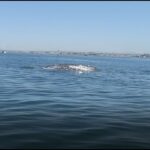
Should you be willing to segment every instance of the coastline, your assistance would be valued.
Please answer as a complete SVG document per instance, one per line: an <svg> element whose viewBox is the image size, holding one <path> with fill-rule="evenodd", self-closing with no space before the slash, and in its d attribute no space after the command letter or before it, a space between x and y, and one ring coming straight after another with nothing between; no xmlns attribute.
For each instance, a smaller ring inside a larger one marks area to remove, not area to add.
<svg viewBox="0 0 150 150"><path fill-rule="evenodd" d="M110 57L108 56L113 57L130 57L145 58L150 58L150 54L146 53L135 53L137 54L129 53L109 53L105 52L107 53L103 52L79 52L63 51L22 51L10 50L0 50L0 52L2 55L4 51L7 52L4 54L8 53L19 53L34 54L41 54L39 55L43 54L50 55L67 56L71 56L69 55L74 56L74 55L87 56L103 56Z"/></svg>

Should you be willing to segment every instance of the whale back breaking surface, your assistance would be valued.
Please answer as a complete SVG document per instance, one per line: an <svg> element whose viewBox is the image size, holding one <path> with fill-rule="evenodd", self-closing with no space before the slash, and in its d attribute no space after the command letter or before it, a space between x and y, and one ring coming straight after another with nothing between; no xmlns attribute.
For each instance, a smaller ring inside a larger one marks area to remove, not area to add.
<svg viewBox="0 0 150 150"><path fill-rule="evenodd" d="M49 65L42 68L50 71L71 71L81 73L88 72L92 72L96 70L96 68L88 65L74 64L55 64L53 65Z"/></svg>

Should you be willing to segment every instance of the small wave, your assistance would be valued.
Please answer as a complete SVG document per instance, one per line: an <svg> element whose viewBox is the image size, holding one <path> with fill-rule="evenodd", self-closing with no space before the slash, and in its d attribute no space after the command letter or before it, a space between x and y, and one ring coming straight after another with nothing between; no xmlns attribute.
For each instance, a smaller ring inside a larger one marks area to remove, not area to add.
<svg viewBox="0 0 150 150"><path fill-rule="evenodd" d="M20 68L25 69L34 69L34 67L32 66L23 66Z"/></svg>
<svg viewBox="0 0 150 150"><path fill-rule="evenodd" d="M96 70L96 68L88 65L87 66L85 65L78 64L80 65L76 64L57 64L53 65L49 65L45 67L42 68L48 70L49 70L53 71L51 70L58 71L74 71L80 73L87 72L91 72Z"/></svg>

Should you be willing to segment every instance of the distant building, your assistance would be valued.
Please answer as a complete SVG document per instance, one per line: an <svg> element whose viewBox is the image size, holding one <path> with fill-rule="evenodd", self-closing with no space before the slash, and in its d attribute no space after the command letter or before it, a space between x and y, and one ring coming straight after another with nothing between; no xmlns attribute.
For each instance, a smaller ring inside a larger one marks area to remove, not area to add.
<svg viewBox="0 0 150 150"><path fill-rule="evenodd" d="M4 51L1 51L2 54L6 54L7 52L3 50Z"/></svg>

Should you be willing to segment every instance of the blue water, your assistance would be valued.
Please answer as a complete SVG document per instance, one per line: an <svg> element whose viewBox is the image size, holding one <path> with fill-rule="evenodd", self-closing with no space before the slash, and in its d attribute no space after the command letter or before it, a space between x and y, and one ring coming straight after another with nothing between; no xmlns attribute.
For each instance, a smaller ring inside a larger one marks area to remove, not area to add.
<svg viewBox="0 0 150 150"><path fill-rule="evenodd" d="M8 54L0 54L0 148L84 148L150 148L150 59L130 58L105 57L91 56L54 56L46 55L24 54ZM89 65L97 68L95 71L81 73L69 71L45 70L42 67L52 64L76 64Z"/></svg>

